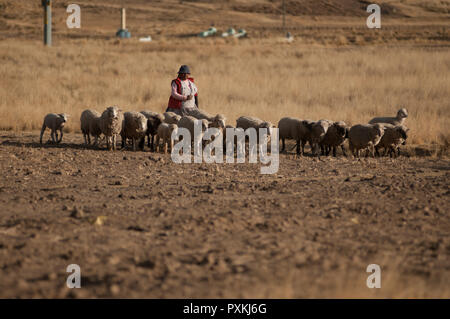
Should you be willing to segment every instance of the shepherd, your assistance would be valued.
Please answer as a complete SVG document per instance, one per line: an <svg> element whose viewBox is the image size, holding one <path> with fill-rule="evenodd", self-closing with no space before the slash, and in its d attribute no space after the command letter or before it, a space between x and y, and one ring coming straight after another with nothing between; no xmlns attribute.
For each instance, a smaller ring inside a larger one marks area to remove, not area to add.
<svg viewBox="0 0 450 319"><path fill-rule="evenodd" d="M197 87L194 82L194 79L190 77L190 68L186 65L182 65L178 71L178 75L176 79L172 80L171 85L171 95L169 99L168 106L165 112L173 112L181 116L189 115L191 111L198 107L198 91Z"/></svg>

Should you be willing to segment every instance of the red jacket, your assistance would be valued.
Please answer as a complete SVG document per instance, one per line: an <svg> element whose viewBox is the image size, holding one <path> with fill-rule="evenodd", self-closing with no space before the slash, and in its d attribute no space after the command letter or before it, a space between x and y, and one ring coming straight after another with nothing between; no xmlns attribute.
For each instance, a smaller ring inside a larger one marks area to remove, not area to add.
<svg viewBox="0 0 450 319"><path fill-rule="evenodd" d="M168 103L168 108L179 109L180 109L182 105L182 101L176 99L171 96L170 97ZM172 80L171 85L174 83L176 84L177 88L177 93L181 94L181 81L179 78L175 78L177 79ZM192 78L187 78L192 82L194 82L194 79ZM197 96L197 93L194 95Z"/></svg>

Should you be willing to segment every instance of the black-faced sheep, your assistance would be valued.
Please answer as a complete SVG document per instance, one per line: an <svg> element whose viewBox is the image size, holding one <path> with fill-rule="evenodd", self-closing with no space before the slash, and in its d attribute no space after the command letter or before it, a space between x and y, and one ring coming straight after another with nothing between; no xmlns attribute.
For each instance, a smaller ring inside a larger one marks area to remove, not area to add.
<svg viewBox="0 0 450 319"><path fill-rule="evenodd" d="M375 152L379 157L379 149L384 148L383 157L388 150L390 157L391 157L396 155L395 152L397 150L397 156L400 155L400 145L406 143L407 133L409 129L402 125L395 126L390 124L383 124L384 133L379 143L375 147Z"/></svg>

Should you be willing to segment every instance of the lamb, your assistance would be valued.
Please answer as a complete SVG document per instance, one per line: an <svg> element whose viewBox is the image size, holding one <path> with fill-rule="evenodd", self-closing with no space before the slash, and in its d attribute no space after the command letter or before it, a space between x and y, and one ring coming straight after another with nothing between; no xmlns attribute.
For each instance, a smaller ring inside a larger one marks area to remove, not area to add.
<svg viewBox="0 0 450 319"><path fill-rule="evenodd" d="M202 131L200 139L201 138L202 138L204 133L208 128L209 122L205 119L201 120L197 120L197 119L191 116L183 116L178 123L178 128L183 128L188 129L191 135L191 141L194 141L194 129L195 121L201 121L202 127Z"/></svg>
<svg viewBox="0 0 450 319"><path fill-rule="evenodd" d="M167 112L163 113L164 118L164 122L168 124L178 124L178 123L181 118L181 116L173 112Z"/></svg>
<svg viewBox="0 0 450 319"><path fill-rule="evenodd" d="M81 125L81 130L83 134L84 140L86 145L91 145L90 135L92 135L95 139L94 145L97 145L99 136L101 135L100 120L101 115L98 111L88 109L82 112L80 119Z"/></svg>
<svg viewBox="0 0 450 319"><path fill-rule="evenodd" d="M325 135L323 139L319 144L322 150L322 155L328 156L332 148L333 150L333 156L336 157L336 148L340 146L344 156L347 156L345 151L344 144L345 140L348 136L349 129L345 122L342 121L338 122L332 122Z"/></svg>
<svg viewBox="0 0 450 319"><path fill-rule="evenodd" d="M125 143L127 139L132 139L132 147L133 151L136 151L136 142L140 140L139 147L143 151L144 144L142 139L146 137L145 136L147 131L147 118L143 114L133 111L125 112L123 122L122 129L120 133L122 140L122 148L125 148Z"/></svg>
<svg viewBox="0 0 450 319"><path fill-rule="evenodd" d="M116 106L110 106L103 112L100 118L100 125L101 131L104 135L106 139L107 145L107 150L116 150L116 141L117 135L121 132L123 124L124 116L121 110Z"/></svg>
<svg viewBox="0 0 450 319"><path fill-rule="evenodd" d="M359 157L359 151L362 149L368 149L372 153L372 157L374 157L374 148L380 141L384 133L384 129L382 124L377 123L375 124L360 124L352 126L349 131L349 148L352 153L355 157ZM369 154L367 152L366 156Z"/></svg>
<svg viewBox="0 0 450 319"><path fill-rule="evenodd" d="M225 124L226 119L222 114L218 114L214 116L211 115L205 111L197 108L193 109L189 111L189 116L195 117L197 119L205 119L209 121L210 123L209 127L214 127L224 129L226 125L226 122Z"/></svg>
<svg viewBox="0 0 450 319"><path fill-rule="evenodd" d="M381 148L385 148L384 149L383 157L386 153L386 151L390 151L389 152L390 157L395 156L395 151L397 148L397 156L401 155L400 154L400 150L399 146L406 143L408 128L402 125L395 126L390 124L383 124L384 129L384 133L379 143L375 147L375 152L379 157L379 152L377 151Z"/></svg>
<svg viewBox="0 0 450 319"><path fill-rule="evenodd" d="M170 151L172 151L173 147L173 142L172 135L173 133L177 134L178 128L179 127L175 124L171 124L163 123L158 126L157 130L156 139L156 148L155 150L157 153L160 146L160 139L162 139L163 143L164 151L165 155L167 152L168 146L170 146Z"/></svg>
<svg viewBox="0 0 450 319"><path fill-rule="evenodd" d="M148 143L148 147L152 150L154 149L154 137L156 134L159 126L164 120L164 116L161 114L155 112L149 111L141 111L140 113L144 115L147 119L147 129L146 134ZM140 142L140 146L142 149L144 142L145 144L145 136Z"/></svg>
<svg viewBox="0 0 450 319"><path fill-rule="evenodd" d="M394 125L403 125L405 121L405 120L408 116L408 112L405 108L401 108L403 109L398 110L397 115L396 117L378 117L374 118L369 121L369 124L380 123L386 123Z"/></svg>
<svg viewBox="0 0 450 319"><path fill-rule="evenodd" d="M42 144L42 140L44 132L47 127L52 130L51 131L51 137L53 142L56 143L60 143L63 137L63 129L67 121L68 115L63 113L61 114L50 113L45 116L40 135L40 144ZM57 131L59 130L60 132L60 138L58 141L58 135Z"/></svg>
<svg viewBox="0 0 450 319"><path fill-rule="evenodd" d="M296 141L296 146L297 150L296 151L297 155L300 155L300 150L301 140L305 138L308 133L307 129L305 125L304 126L301 119L289 117L285 117L279 120L278 126L279 132L279 137L282 142L282 147L281 152L285 152L285 139L292 139Z"/></svg>

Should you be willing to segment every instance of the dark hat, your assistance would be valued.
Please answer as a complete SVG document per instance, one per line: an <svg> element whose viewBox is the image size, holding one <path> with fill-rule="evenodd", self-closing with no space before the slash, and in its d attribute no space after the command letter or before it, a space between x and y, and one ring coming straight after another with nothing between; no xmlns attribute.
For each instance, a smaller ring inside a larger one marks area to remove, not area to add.
<svg viewBox="0 0 450 319"><path fill-rule="evenodd" d="M181 73L190 74L190 71L188 66L186 65L182 65L179 70L178 73L179 74Z"/></svg>

